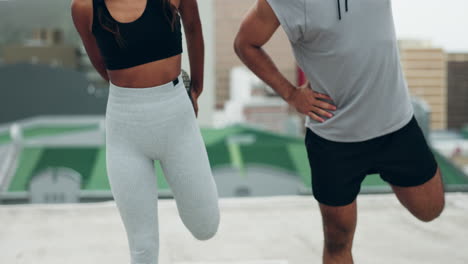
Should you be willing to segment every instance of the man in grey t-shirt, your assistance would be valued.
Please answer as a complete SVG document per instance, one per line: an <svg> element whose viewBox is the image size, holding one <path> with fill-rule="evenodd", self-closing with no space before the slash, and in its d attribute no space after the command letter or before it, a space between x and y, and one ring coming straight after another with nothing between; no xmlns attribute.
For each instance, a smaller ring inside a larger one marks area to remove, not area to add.
<svg viewBox="0 0 468 264"><path fill-rule="evenodd" d="M314 196L320 204L323 220L325 240L324 253L324 263L352 263L351 249L356 223L356 199L365 176L371 173L377 173L390 184L400 201L413 215L424 221L431 221L441 214L444 206L444 194L441 175L436 162L415 119L406 82L401 69L390 0L352 0L325 1L309 0L257 0L243 21L235 42L235 50L245 64L299 112L307 116L307 128L306 145L312 173L312 184ZM295 87L280 73L262 47L281 25L288 36L297 62L305 73L310 83L303 87Z"/></svg>

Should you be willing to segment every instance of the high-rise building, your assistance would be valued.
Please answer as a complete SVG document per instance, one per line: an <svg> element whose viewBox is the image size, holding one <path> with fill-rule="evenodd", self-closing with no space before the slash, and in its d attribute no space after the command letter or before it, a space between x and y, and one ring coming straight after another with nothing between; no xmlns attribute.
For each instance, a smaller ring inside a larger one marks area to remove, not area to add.
<svg viewBox="0 0 468 264"><path fill-rule="evenodd" d="M447 55L448 79L448 128L459 129L468 124L468 53L453 53Z"/></svg>
<svg viewBox="0 0 468 264"><path fill-rule="evenodd" d="M216 97L216 109L223 109L226 101L230 100L230 72L232 68L243 65L236 55L233 50L233 44L235 36L239 28L240 23L248 10L255 2L255 0L215 0L216 23L215 34L216 38L215 42L216 46ZM281 28L279 34L275 34L272 39L265 48L277 65L281 72L285 74L287 78L295 83L296 69L296 64L290 46L288 38Z"/></svg>
<svg viewBox="0 0 468 264"><path fill-rule="evenodd" d="M224 111L219 111L214 123L218 126L222 127L239 123L243 123L260 128L279 133L294 135L299 135L303 122L300 122L300 118L294 113L290 113L289 105L269 87L250 71L244 67L236 67L231 71L230 78L230 98L225 104Z"/></svg>
<svg viewBox="0 0 468 264"><path fill-rule="evenodd" d="M411 95L421 98L429 105L431 113L431 129L436 130L441 130L446 129L447 125L447 74L446 53L440 48L434 47L430 42L415 40L405 40L400 42L400 47L401 61Z"/></svg>

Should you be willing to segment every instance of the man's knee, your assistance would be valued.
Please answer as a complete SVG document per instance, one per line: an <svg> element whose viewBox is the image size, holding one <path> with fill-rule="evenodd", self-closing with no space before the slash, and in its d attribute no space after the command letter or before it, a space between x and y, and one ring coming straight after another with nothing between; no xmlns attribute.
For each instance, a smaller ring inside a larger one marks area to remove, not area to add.
<svg viewBox="0 0 468 264"><path fill-rule="evenodd" d="M445 200L443 196L438 201L433 203L429 208L426 208L417 212L413 213L418 219L424 222L430 222L434 220L439 217L442 213L444 209L445 205Z"/></svg>
<svg viewBox="0 0 468 264"><path fill-rule="evenodd" d="M424 222L430 222L434 220L439 217L442 213L444 209L445 205L445 196L443 190L441 193L437 195L433 195L430 199L425 201L424 204L420 204L416 206L415 210L411 210L414 216L420 220Z"/></svg>
<svg viewBox="0 0 468 264"><path fill-rule="evenodd" d="M324 245L325 251L332 255L337 255L351 250L356 224L356 202L345 206L336 207L328 206L321 204L320 206L322 214L325 240Z"/></svg>
<svg viewBox="0 0 468 264"><path fill-rule="evenodd" d="M337 254L340 253L347 251L351 249L351 242L337 239L330 239L325 241L325 247L327 252L331 255Z"/></svg>
<svg viewBox="0 0 468 264"><path fill-rule="evenodd" d="M438 170L434 177L422 185L411 187L404 187L392 186L399 200L415 217L424 222L430 222L440 216L444 209L445 205L445 194L440 170Z"/></svg>
<svg viewBox="0 0 468 264"><path fill-rule="evenodd" d="M354 228L350 226L350 227L343 226L338 225L328 224L325 229L325 247L328 253L332 254L350 250L352 246L353 237L354 233Z"/></svg>

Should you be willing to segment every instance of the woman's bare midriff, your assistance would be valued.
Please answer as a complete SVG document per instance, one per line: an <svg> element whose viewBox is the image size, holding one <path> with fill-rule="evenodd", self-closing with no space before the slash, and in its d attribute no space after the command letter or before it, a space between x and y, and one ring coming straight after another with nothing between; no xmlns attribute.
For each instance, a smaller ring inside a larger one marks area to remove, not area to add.
<svg viewBox="0 0 468 264"><path fill-rule="evenodd" d="M152 62L126 69L118 70L108 71L108 75L110 79L110 82L117 86L129 88L147 88L162 85L172 81L177 78L181 70L181 55L177 55L172 57L165 59Z"/></svg>

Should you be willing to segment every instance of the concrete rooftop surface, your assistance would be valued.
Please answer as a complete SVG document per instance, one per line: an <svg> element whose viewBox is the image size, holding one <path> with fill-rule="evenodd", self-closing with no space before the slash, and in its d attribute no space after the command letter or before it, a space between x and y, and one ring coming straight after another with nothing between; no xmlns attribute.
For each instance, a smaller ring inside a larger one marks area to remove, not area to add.
<svg viewBox="0 0 468 264"><path fill-rule="evenodd" d="M224 199L220 200L221 212L221 223L217 236L211 240L203 242L195 240L185 228L178 216L175 204L172 200L161 200L159 206L161 243L160 264L302 264L321 263L322 238L321 219L317 204L311 196L287 196L266 198ZM0 264L129 264L129 257L124 229L114 203L108 203L67 205L0 205ZM447 195L446 209L440 218L430 223L420 223L401 206L393 195L370 195L360 196L358 200L359 214L354 249L355 263L364 264L405 264L437 264L441 263L460 264L468 264L468 194L451 193Z"/></svg>

